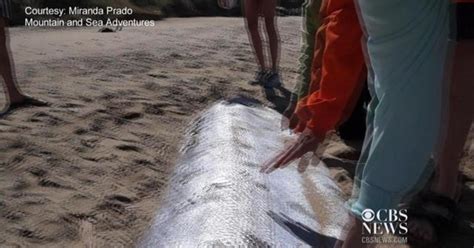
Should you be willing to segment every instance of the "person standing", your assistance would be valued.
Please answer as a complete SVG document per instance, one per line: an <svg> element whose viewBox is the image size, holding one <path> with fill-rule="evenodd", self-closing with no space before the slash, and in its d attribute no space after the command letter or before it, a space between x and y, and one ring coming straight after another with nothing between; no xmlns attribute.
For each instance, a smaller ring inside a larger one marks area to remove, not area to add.
<svg viewBox="0 0 474 248"><path fill-rule="evenodd" d="M369 77L369 86L372 98L368 111L368 134L365 141L367 154L360 159L361 168L356 179L359 189L354 201L350 203L351 220L343 247L364 247L361 242L362 228L361 213L368 208L375 212L382 209L395 209L405 195L414 189L425 174L428 162L435 152L435 148L438 141L441 121L442 87L448 44L448 0L388 1L357 0L357 6L365 35ZM270 172L285 165L317 147L322 139L318 136L325 126L319 120L309 115L305 130L295 142L277 156L263 166L265 172ZM323 71L322 75L335 77L339 72L328 73ZM328 98L327 101L314 101L315 104L326 104L334 99ZM327 116L321 114L312 116Z"/></svg>
<svg viewBox="0 0 474 248"><path fill-rule="evenodd" d="M283 113L282 127L287 128L294 129L298 121L298 117L294 112L298 101L307 96L309 92L311 77L311 72L312 66L316 43L316 34L321 24L321 20L319 13L321 6L323 0L307 0L303 3L302 10L303 16L302 39L302 43L300 52L298 74L295 86L287 107Z"/></svg>
<svg viewBox="0 0 474 248"><path fill-rule="evenodd" d="M454 226L460 194L459 172L463 149L473 120L474 108L472 101L474 97L474 85L472 81L474 77L474 71L472 67L474 60L474 0L454 0L451 9L452 19L450 37L450 43L451 56L448 62L449 73L447 78L448 82L444 97L446 108L445 120L442 132L439 151L436 157L435 179L429 187L428 192L424 192L407 206L415 212L410 216L409 229L409 235L415 239L419 245L432 245L439 241L444 231Z"/></svg>
<svg viewBox="0 0 474 248"><path fill-rule="evenodd" d="M360 68L364 63L363 56L356 56L352 63L345 63L343 53L350 49L339 40L345 39L347 43L357 44L361 42L361 32L356 19L347 17L351 10L354 17L356 12L353 4L341 1L309 0L303 4L303 23L301 55L299 61L299 73L294 90L288 106L283 115L282 127L295 129L299 121L299 117L295 111L298 104L304 105L311 94L318 92L324 92L327 97L330 93L326 90L320 89L320 85L333 84L341 92L353 90L352 85L360 85L359 70L354 70L355 74L351 77L344 78L340 77L322 77L321 72L333 68L333 71L347 71L347 68ZM335 127L344 141L362 141L365 134L365 110L364 106L370 99L366 84L363 82L362 91L358 88L354 91L353 97L357 104L350 102L347 106L348 108L340 118L340 122ZM336 58L341 59L325 66L322 58ZM345 26L348 34L338 35ZM352 30L358 31L360 35L351 35ZM338 13L340 7L344 8L344 14ZM325 119L325 116L315 116L314 118ZM338 45L342 49L331 49ZM360 50L355 47L355 53ZM338 113L338 107L333 113ZM330 97L337 96L336 92ZM365 81L363 75L360 80ZM336 27L342 27L338 31Z"/></svg>
<svg viewBox="0 0 474 248"><path fill-rule="evenodd" d="M11 10L12 6L10 0L0 0L0 74L3 79L8 103L7 107L0 113L0 116L8 113L15 109L28 106L46 106L49 104L44 101L36 99L21 92L16 83L15 82L11 60L11 57L8 49L7 38L7 30L8 23L11 18L12 14Z"/></svg>
<svg viewBox="0 0 474 248"><path fill-rule="evenodd" d="M292 161L299 158L308 152L315 151L324 140L329 131L334 130L350 116L363 86L367 74L362 45L362 32L357 13L355 4L353 0L323 0L320 9L321 24L315 36L316 43L312 60L311 71L311 80L307 88L307 94L299 99L293 114L296 121L290 120L290 127L299 134L299 138L288 147L263 165L262 172L269 173L278 168L282 168Z"/></svg>
<svg viewBox="0 0 474 248"><path fill-rule="evenodd" d="M249 39L251 44L257 61L258 67L255 78L249 82L252 84L258 84L262 85L266 88L270 88L279 87L281 84L281 79L279 71L279 56L280 42L276 19L276 0L244 0L244 13ZM261 16L263 16L265 27L265 31L268 38L270 57L269 61L266 61L264 53L264 44L259 27L259 21ZM232 4L232 0L218 0L219 7L220 6L227 9L231 7Z"/></svg>
<svg viewBox="0 0 474 248"><path fill-rule="evenodd" d="M367 244L361 243L362 225L361 215L367 208L376 213L383 209L397 209L403 198L419 189L427 179L428 161L435 155L440 136L442 116L442 87L446 73L445 67L448 55L449 1L445 0L394 1L381 1L357 0L361 21L364 26L369 66L370 90L374 93L368 109L368 126L371 136L366 138L366 155L361 158L355 182L358 188L353 200L350 204L351 216L347 236L342 247L366 247Z"/></svg>

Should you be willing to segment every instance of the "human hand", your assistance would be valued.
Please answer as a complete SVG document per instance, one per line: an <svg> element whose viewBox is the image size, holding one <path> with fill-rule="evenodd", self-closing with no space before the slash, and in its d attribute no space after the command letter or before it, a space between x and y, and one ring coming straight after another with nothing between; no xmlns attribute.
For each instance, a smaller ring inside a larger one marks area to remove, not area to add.
<svg viewBox="0 0 474 248"><path fill-rule="evenodd" d="M297 140L291 143L275 156L264 163L262 167L260 172L268 174L279 168L284 168L288 166L288 164L297 159L303 157L306 153L310 152L314 152L322 141L322 139L314 136L310 130L306 130L302 133L301 133ZM299 164L299 171L304 171L309 164L309 160L305 157Z"/></svg>
<svg viewBox="0 0 474 248"><path fill-rule="evenodd" d="M290 129L294 129L298 123L298 119L295 113L294 112L296 107L296 103L294 103L290 102L288 106L284 111L282 114L281 126L281 130L285 130L289 128Z"/></svg>

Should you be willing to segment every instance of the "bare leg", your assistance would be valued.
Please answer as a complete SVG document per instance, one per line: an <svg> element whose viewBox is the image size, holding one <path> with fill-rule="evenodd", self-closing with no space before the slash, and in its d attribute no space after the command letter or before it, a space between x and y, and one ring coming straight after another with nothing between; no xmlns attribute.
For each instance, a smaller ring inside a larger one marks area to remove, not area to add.
<svg viewBox="0 0 474 248"><path fill-rule="evenodd" d="M5 32L6 25L6 21L4 18L0 18L0 73L5 83L6 89L6 93L10 103L15 103L23 101L24 97L19 90L16 85L13 78L9 54L6 43L6 30Z"/></svg>
<svg viewBox="0 0 474 248"><path fill-rule="evenodd" d="M36 106L40 107L49 105L47 102L33 98L33 97L23 94L18 88L15 82L13 75L12 65L10 61L10 56L9 52L7 48L6 29L6 21L4 18L0 18L0 74L3 79L5 83L6 93L7 98L9 101L8 107L0 115L1 116L7 114L13 110L23 107L30 106Z"/></svg>
<svg viewBox="0 0 474 248"><path fill-rule="evenodd" d="M439 157L437 175L438 180L433 186L433 190L438 193L445 195L455 200L456 194L460 159L472 121L474 111L472 101L474 94L474 86L471 81L474 77L474 72L472 69L472 59L474 56L474 40L468 41L460 41L455 48L454 54L453 69L450 82L449 101L449 113L446 133L444 143L443 141Z"/></svg>
<svg viewBox="0 0 474 248"><path fill-rule="evenodd" d="M473 118L474 110L471 102L474 96L474 86L471 81L474 76L472 68L472 59L474 56L474 41L460 41L456 46L454 50L454 59L452 72L449 79L448 112L447 124L443 141L442 141L437 163L438 164L436 172L437 179L431 187L433 191L450 198L456 200L458 192L458 177L460 160ZM426 240L434 240L436 234L432 223L427 220L422 219L410 222L409 229L418 236Z"/></svg>
<svg viewBox="0 0 474 248"><path fill-rule="evenodd" d="M275 11L276 5L276 0L263 0L263 5L262 9L265 21L266 31L268 35L272 65L272 70L276 72L279 66L279 53L280 43L277 26L276 19Z"/></svg>
<svg viewBox="0 0 474 248"><path fill-rule="evenodd" d="M258 21L259 17L259 5L260 5L258 0L246 0L244 5L246 22L250 38L251 43L257 59L258 64L261 70L265 70L265 62L264 58L262 40L259 31L259 25Z"/></svg>

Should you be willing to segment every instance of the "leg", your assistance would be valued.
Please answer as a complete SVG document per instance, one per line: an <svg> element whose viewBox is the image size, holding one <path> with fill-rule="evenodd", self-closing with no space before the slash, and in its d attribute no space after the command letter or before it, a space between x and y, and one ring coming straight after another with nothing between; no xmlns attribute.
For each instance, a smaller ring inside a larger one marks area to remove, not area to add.
<svg viewBox="0 0 474 248"><path fill-rule="evenodd" d="M9 101L9 105L7 109L2 113L0 113L0 116L6 114L12 110L23 107L30 106L36 106L40 107L49 105L47 102L33 98L33 97L23 94L18 88L15 83L13 75L12 66L10 60L10 55L7 46L6 32L5 30L6 26L6 22L5 18L0 18L0 73L3 78L5 82L6 94Z"/></svg>
<svg viewBox="0 0 474 248"><path fill-rule="evenodd" d="M470 102L474 95L474 91L471 80L474 76L471 66L471 61L474 56L474 40L472 34L466 34L463 32L464 28L472 26L472 19L469 21L470 16L472 16L474 9L474 4L460 4L454 8L459 13L455 13L457 22L457 32L452 32L458 34L458 41L452 41L453 45L453 54L451 66L451 73L448 79L448 88L446 97L447 111L446 126L443 127L444 136L440 143L440 149L437 158L436 179L431 186L432 191L453 200L455 204L458 200L459 195L458 182L459 164L466 139L472 122L474 110ZM423 240L431 241L436 239L436 229L433 222L423 218L413 220L409 227L417 237L423 238Z"/></svg>
<svg viewBox="0 0 474 248"><path fill-rule="evenodd" d="M6 89L7 98L9 99L10 103L14 103L21 102L24 98L23 96L17 87L14 81L11 64L9 52L7 48L6 29L5 31L6 25L6 21L4 18L0 18L0 73L4 80Z"/></svg>
<svg viewBox="0 0 474 248"><path fill-rule="evenodd" d="M248 30L251 43L257 59L257 62L261 70L265 70L266 69L264 56L263 51L263 46L262 41L259 30L259 25L258 21L259 17L258 13L260 5L258 0L246 0L244 4L244 8L246 23Z"/></svg>
<svg viewBox="0 0 474 248"><path fill-rule="evenodd" d="M448 2L443 0L397 1L398 2L359 0L361 15L369 40L367 49L374 75L375 92L379 102L374 115L374 130L367 160L361 175L360 190L357 201L352 206L352 212L358 217L364 209L371 209L376 212L381 209L394 209L405 194L415 186L425 171L427 162L434 152L439 133L441 117L441 89L447 50L448 24ZM347 247L357 240L350 240L348 235Z"/></svg>
<svg viewBox="0 0 474 248"><path fill-rule="evenodd" d="M447 128L444 141L442 145L438 160L438 167L437 172L438 179L433 187L433 191L440 193L449 197L455 199L456 193L460 159L471 124L474 111L473 112L472 100L474 96L473 92L472 79L474 75L472 68L472 59L474 56L474 39L467 41L460 41L455 49L454 54L453 69L450 82L450 87L448 99L449 103L448 119Z"/></svg>
<svg viewBox="0 0 474 248"><path fill-rule="evenodd" d="M265 21L266 33L267 31L270 48L271 59L272 63L272 67L271 67L274 72L278 71L279 55L280 42L278 32L276 20L275 10L276 6L276 0L262 0L262 10Z"/></svg>
<svg viewBox="0 0 474 248"><path fill-rule="evenodd" d="M323 0L306 0L302 7L303 15L303 27L302 38L303 42L300 53L299 62L298 76L295 87L287 108L283 114L282 127L287 128L294 129L298 123L298 116L294 113L298 102L300 100L306 96L310 90L311 74L313 56L315 51L316 37L316 33L320 26L321 22L319 15L319 11Z"/></svg>
<svg viewBox="0 0 474 248"><path fill-rule="evenodd" d="M319 28L321 24L321 20L319 16L319 11L321 7L322 0L306 0L303 6L303 30L302 35L303 43L301 47L300 55L299 60L299 66L297 82L295 89L293 102L295 103L300 100L307 95L310 89L311 73L313 58L315 50L316 38L316 33Z"/></svg>
<svg viewBox="0 0 474 248"><path fill-rule="evenodd" d="M311 116L306 107L310 95L316 92L320 89L320 83L322 75L323 60L324 50L326 46L326 33L328 26L328 14L328 0L322 0L319 6L318 18L320 25L317 29L315 33L314 38L315 42L311 59L311 65L310 70L309 81L306 86L306 90L303 95L299 96L294 113L294 119L296 119L294 125L292 129L298 132L300 132L306 128L306 123Z"/></svg>

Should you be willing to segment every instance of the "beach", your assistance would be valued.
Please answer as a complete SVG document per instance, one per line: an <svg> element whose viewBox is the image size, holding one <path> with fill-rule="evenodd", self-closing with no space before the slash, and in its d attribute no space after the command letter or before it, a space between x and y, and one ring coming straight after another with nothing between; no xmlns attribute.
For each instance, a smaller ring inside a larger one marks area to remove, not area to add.
<svg viewBox="0 0 474 248"><path fill-rule="evenodd" d="M284 109L288 100L288 91L278 92L270 97L260 87L249 85L248 80L254 77L255 64L242 18L213 17L209 18L172 18L160 21L153 27L127 27L117 33L99 33L97 28L30 28L16 27L10 29L10 42L19 84L24 92L50 102L52 107L22 109L0 119L0 227L0 247L132 247L148 228L158 208L170 174L174 167L187 125L197 115L218 100L240 97L251 98L280 112ZM278 19L282 44L281 53L281 69L285 89L292 91L297 74L300 45L301 17L283 17ZM474 130L471 129L466 155L463 161L465 184L461 208L474 218ZM330 172L348 197L351 189L350 170L335 163ZM334 137L330 151L342 150L344 146ZM5 104L5 97L0 95L0 105Z"/></svg>

